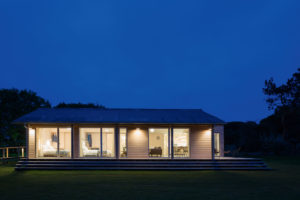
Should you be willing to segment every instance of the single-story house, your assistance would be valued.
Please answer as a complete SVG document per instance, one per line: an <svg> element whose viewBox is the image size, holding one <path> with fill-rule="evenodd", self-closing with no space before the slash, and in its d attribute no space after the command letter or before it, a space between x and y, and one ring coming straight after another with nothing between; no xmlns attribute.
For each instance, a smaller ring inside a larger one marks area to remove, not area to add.
<svg viewBox="0 0 300 200"><path fill-rule="evenodd" d="M199 109L105 109L83 108L78 109L62 108L41 108L16 120L15 123L24 123L27 130L27 154L28 158L65 158L76 159L74 158L125 159L129 158L138 159L155 159L159 158L178 159L184 158L199 159L211 159L224 155L224 121Z"/></svg>
<svg viewBox="0 0 300 200"><path fill-rule="evenodd" d="M15 123L24 124L26 128L26 142L27 158L19 162L17 168L21 169L26 168L38 169L45 167L56 166L56 169L79 169L79 166L88 169L97 169L107 165L107 168L126 169L130 167L137 169L144 167L148 169L157 168L171 169L175 168L185 169L190 161L189 168L201 169L198 161L204 160L210 162L217 159L221 160L224 155L224 121L199 109L109 109L87 108L41 108L17 119ZM220 164L212 163L199 163L205 167L209 165L218 166L222 166Z"/></svg>

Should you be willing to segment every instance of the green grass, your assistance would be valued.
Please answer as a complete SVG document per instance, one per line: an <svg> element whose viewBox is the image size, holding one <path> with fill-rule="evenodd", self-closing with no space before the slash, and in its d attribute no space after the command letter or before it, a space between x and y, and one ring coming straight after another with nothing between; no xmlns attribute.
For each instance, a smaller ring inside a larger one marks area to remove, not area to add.
<svg viewBox="0 0 300 200"><path fill-rule="evenodd" d="M49 199L53 200L60 199L84 200L91 199L118 199L122 200L127 199L152 199L156 200L163 199L231 199L279 199L283 200L292 199L300 199L300 157L270 157L265 159L268 165L275 170L269 171L22 171L24 172L14 171L13 165L0 165L0 200L11 199Z"/></svg>

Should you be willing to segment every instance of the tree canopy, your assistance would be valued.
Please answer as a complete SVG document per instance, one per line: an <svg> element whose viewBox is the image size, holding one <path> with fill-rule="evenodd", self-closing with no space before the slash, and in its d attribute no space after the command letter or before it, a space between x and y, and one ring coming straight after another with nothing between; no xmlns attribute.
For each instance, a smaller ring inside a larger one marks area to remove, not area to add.
<svg viewBox="0 0 300 200"><path fill-rule="evenodd" d="M273 78L270 79L265 81L265 88L263 88L263 91L266 96L267 94L267 100L266 100L270 109L279 109L283 107L299 107L300 105L300 68L298 68L297 72L294 73L292 77L288 79L286 83L279 86L276 85Z"/></svg>
<svg viewBox="0 0 300 200"><path fill-rule="evenodd" d="M91 103L83 104L85 103L66 103L62 102L55 106L55 108L100 108L105 109L105 106L97 104Z"/></svg>
<svg viewBox="0 0 300 200"><path fill-rule="evenodd" d="M10 124L12 121L21 116L33 111L38 108L45 107L51 107L50 103L46 100L39 96L34 92L30 90L6 89L1 89L0 92L0 142L3 146L3 144L20 144L24 143L25 134L21 134L25 131L23 126Z"/></svg>

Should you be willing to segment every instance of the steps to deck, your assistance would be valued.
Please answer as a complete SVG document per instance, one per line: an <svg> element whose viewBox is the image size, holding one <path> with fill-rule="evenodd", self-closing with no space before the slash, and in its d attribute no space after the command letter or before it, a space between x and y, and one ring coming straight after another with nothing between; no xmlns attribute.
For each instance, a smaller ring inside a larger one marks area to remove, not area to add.
<svg viewBox="0 0 300 200"><path fill-rule="evenodd" d="M174 160L160 159L145 159L141 160L137 159L105 159L101 160L93 159L23 159L19 161L16 165L15 169L18 170L269 170L265 163L260 159L253 159L239 158L231 159L225 158L227 159L207 160L179 159Z"/></svg>

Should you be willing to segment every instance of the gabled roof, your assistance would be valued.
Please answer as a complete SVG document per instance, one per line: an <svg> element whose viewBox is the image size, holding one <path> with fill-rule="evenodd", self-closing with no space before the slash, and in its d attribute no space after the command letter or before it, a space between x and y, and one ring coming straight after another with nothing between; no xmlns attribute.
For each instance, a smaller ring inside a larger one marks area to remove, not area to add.
<svg viewBox="0 0 300 200"><path fill-rule="evenodd" d="M172 124L221 124L225 122L220 119L207 113L200 109L109 109L87 108L42 108L21 117L14 121L14 123L149 123Z"/></svg>

